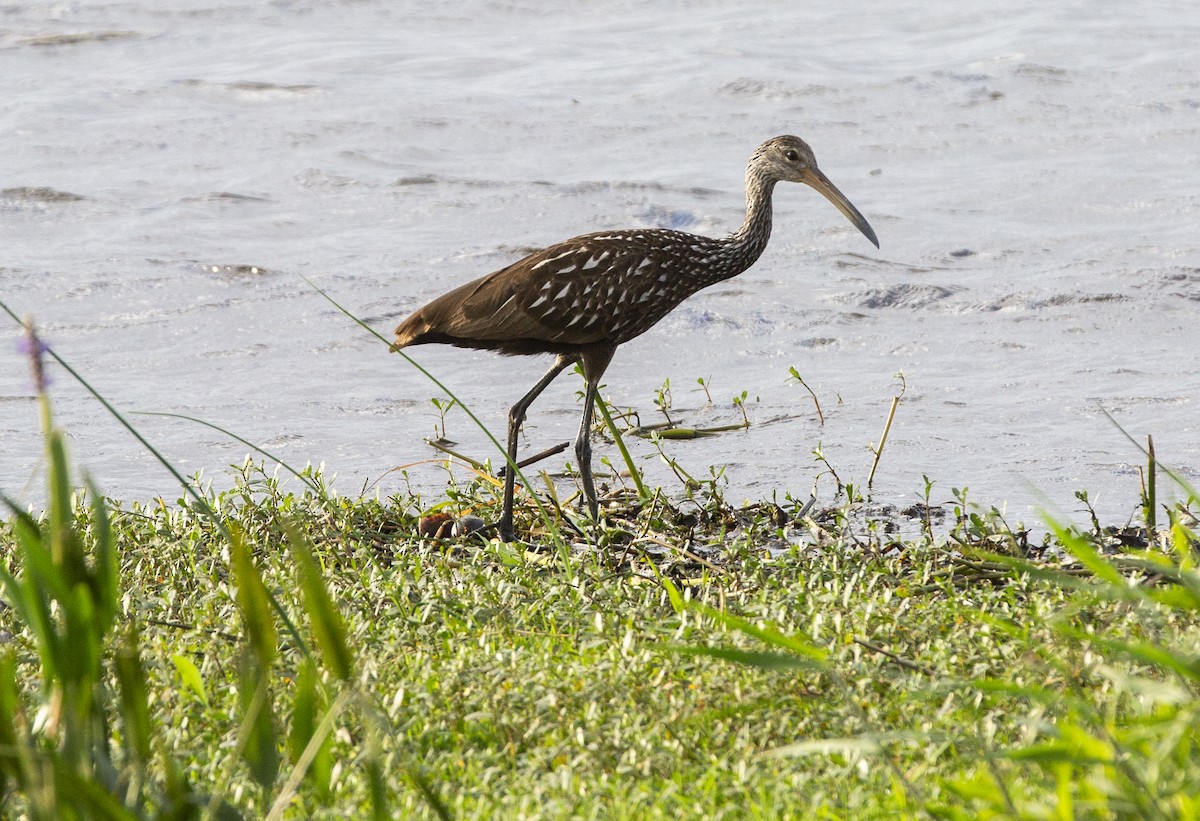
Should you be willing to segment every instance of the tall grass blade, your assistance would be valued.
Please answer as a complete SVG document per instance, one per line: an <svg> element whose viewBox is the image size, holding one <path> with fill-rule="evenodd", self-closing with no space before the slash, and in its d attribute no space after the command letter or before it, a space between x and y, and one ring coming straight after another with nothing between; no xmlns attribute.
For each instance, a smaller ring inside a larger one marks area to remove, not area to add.
<svg viewBox="0 0 1200 821"><path fill-rule="evenodd" d="M746 620L693 601L690 606L695 610L725 626L756 638L764 643L787 651L808 660L818 666L823 665L828 655L826 651L795 636L788 636L774 629L760 627Z"/></svg>
<svg viewBox="0 0 1200 821"><path fill-rule="evenodd" d="M367 735L367 751L366 762L372 821L388 821L392 816L389 807L389 792L384 771L379 739L377 734L378 730L369 723Z"/></svg>
<svg viewBox="0 0 1200 821"><path fill-rule="evenodd" d="M97 821L140 821L139 817L131 810L126 808L115 796L94 780L80 776L79 772L60 758L55 758L53 765L53 785L62 811L70 807L71 812L65 812L57 818L70 818L93 819Z"/></svg>
<svg viewBox="0 0 1200 821"><path fill-rule="evenodd" d="M273 785L278 775L280 761L278 751L273 707L269 686L272 664L277 652L277 636L272 617L272 601L251 556L245 537L240 528L232 527L231 532L231 560L237 589L236 598L245 630L247 645L242 654L239 672L238 696L243 720L240 740L242 756L248 765L252 776L265 791Z"/></svg>
<svg viewBox="0 0 1200 821"><path fill-rule="evenodd" d="M20 708L15 654L10 650L0 654L0 796L7 795L11 784L19 788L27 782L28 778L21 752L27 748L23 734L17 730L18 712Z"/></svg>
<svg viewBox="0 0 1200 821"><path fill-rule="evenodd" d="M1124 640L1095 635L1075 628L1060 624L1051 624L1056 632L1081 642L1085 642L1095 645L1110 654L1122 656L1156 668L1161 671L1172 671L1185 682L1195 685L1200 683L1200 655L1176 651L1160 643L1135 640Z"/></svg>
<svg viewBox="0 0 1200 821"><path fill-rule="evenodd" d="M116 408L58 354L47 346L43 352L50 356L77 382L86 390L175 478L185 494L191 498L195 506L227 540L231 538L224 522L195 486L184 477ZM295 628L286 612L273 596L268 593L272 605L293 640L304 653L310 652L303 638ZM19 324L26 326L4 302L0 300L0 308ZM44 405L48 414L48 400Z"/></svg>
<svg viewBox="0 0 1200 821"><path fill-rule="evenodd" d="M1154 463L1156 469L1170 476L1173 481L1189 495L1189 500L1200 501L1200 490L1189 483L1183 474L1160 461L1156 457ZM1131 444L1137 449L1149 460L1151 453L1144 447L1101 405L1099 408L1101 412L1126 439Z"/></svg>
<svg viewBox="0 0 1200 821"><path fill-rule="evenodd" d="M266 821L282 818L284 812L294 796L301 781L306 778L315 786L322 801L328 803L332 796L331 785L333 762L331 751L332 733L336 722L341 716L352 695L352 691L346 690L340 694L313 729L306 745L300 753L287 780L279 792ZM316 675L315 665L309 664L312 674Z"/></svg>
<svg viewBox="0 0 1200 821"><path fill-rule="evenodd" d="M150 759L153 734L149 708L147 677L138 654L139 638L136 626L130 625L123 641L116 652L115 667L120 696L121 711L124 727L122 738L132 759L143 772Z"/></svg>
<svg viewBox="0 0 1200 821"><path fill-rule="evenodd" d="M238 692L240 709L243 718L239 740L242 758L248 766L251 775L265 794L277 781L281 761L278 749L278 738L270 688L270 669L263 666L255 653L248 650L243 652L240 665Z"/></svg>
<svg viewBox="0 0 1200 821"><path fill-rule="evenodd" d="M77 382L100 403L111 416L115 419L174 477L183 489L211 519L218 528L224 528L219 518L195 488L183 476L116 408L58 354L51 348L47 347L44 352L51 357ZM24 325L17 315L0 299L0 308L19 324Z"/></svg>
<svg viewBox="0 0 1200 821"><path fill-rule="evenodd" d="M307 659L300 667L296 675L295 692L286 743L289 759L300 775L294 773L288 782L297 785L300 778L306 778L314 787L321 801L328 802L331 796L331 776L333 767L331 730L333 722L326 722L319 687L319 673L315 664ZM318 734L318 725L323 723L328 725L323 733ZM286 787L281 793L281 799L287 791Z"/></svg>
<svg viewBox="0 0 1200 821"><path fill-rule="evenodd" d="M43 546L40 528L28 514L18 508L11 499L3 498L14 514L13 527L17 541L18 552L22 559L22 574L19 578L7 569L0 566L0 579L7 602L33 634L40 660L45 681L55 681L59 676L59 661L63 654L58 633L51 616L51 602L56 598L65 598L66 590L54 570L49 551Z"/></svg>
<svg viewBox="0 0 1200 821"><path fill-rule="evenodd" d="M231 560L234 577L237 586L236 599L245 630L246 637L259 663L264 669L269 668L277 653L277 635L272 616L272 608L267 589L255 565L243 532L238 528L231 528Z"/></svg>
<svg viewBox="0 0 1200 821"><path fill-rule="evenodd" d="M901 396L898 395L893 397L881 436L878 445L872 448L874 457L867 481L868 488L873 487L873 481L876 474L879 463L890 432Z"/></svg>
<svg viewBox="0 0 1200 821"><path fill-rule="evenodd" d="M89 477L86 481L91 505L92 551L93 560L92 575L95 587L98 617L100 622L97 626L99 634L107 634L117 618L120 605L120 586L119 557L115 546L111 520L99 490Z"/></svg>
<svg viewBox="0 0 1200 821"><path fill-rule="evenodd" d="M346 626L341 614L333 603L325 586L321 570L314 557L311 544L293 520L285 520L284 525L304 602L316 644L320 651L326 667L336 679L349 682L353 674L354 657L348 645Z"/></svg>
<svg viewBox="0 0 1200 821"><path fill-rule="evenodd" d="M202 425L214 430L240 443L282 467L305 484L320 498L325 498L325 490L321 485L303 472L296 469L277 455L258 446L227 429L202 419L183 414L166 412L144 411L133 411L133 415L154 416L176 418Z"/></svg>
<svg viewBox="0 0 1200 821"><path fill-rule="evenodd" d="M1157 529L1157 490L1156 485L1157 463L1152 435L1147 435L1147 444L1146 448L1147 460L1146 493L1144 514L1146 527L1148 536L1152 539Z"/></svg>
<svg viewBox="0 0 1200 821"><path fill-rule="evenodd" d="M1073 530L1053 521L1047 514L1046 518L1054 533L1065 549L1097 578L1116 589L1126 589L1130 587L1129 581L1116 567L1106 560L1088 541Z"/></svg>
<svg viewBox="0 0 1200 821"><path fill-rule="evenodd" d="M645 486L641 475L641 471L636 467L620 433L612 418L609 407L602 397L597 393L595 401L607 428L614 440L636 488L640 499L645 500L650 499L651 495Z"/></svg>

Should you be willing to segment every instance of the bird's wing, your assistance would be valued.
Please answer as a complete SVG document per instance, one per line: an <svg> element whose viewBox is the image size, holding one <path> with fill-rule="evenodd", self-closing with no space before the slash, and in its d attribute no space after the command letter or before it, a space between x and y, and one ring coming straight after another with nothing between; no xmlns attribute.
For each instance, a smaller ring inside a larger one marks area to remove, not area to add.
<svg viewBox="0 0 1200 821"><path fill-rule="evenodd" d="M551 246L451 292L428 305L426 311L437 308L441 318L436 331L458 338L483 340L532 339L569 344L590 344L605 339L614 324L613 307L619 305L622 294L632 287L632 279L647 257L647 248L630 241L633 236L588 235Z"/></svg>

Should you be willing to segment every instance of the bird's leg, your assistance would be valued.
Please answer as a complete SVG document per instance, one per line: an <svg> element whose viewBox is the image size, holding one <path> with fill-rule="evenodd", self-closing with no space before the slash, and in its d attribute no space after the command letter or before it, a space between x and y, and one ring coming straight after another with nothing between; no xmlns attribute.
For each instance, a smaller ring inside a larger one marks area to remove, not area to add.
<svg viewBox="0 0 1200 821"><path fill-rule="evenodd" d="M592 519L599 522L598 503L591 464L591 451L590 436L598 387L597 382L589 381L586 388L583 416L575 444L575 452L584 492Z"/></svg>
<svg viewBox="0 0 1200 821"><path fill-rule="evenodd" d="M573 357L560 354L554 364L532 389L512 406L509 413L507 452L509 462L506 469L502 515L498 523L498 535L502 541L509 542L514 540L513 523L513 510L515 489L516 463L519 430L525 418L527 409L546 387L569 365L575 361Z"/></svg>
<svg viewBox="0 0 1200 821"><path fill-rule="evenodd" d="M601 378L617 348L613 347L595 347L581 354L580 362L586 384L583 415L575 445L581 480L591 516L594 521L599 522L599 509L591 464L591 450L590 437L595 405Z"/></svg>

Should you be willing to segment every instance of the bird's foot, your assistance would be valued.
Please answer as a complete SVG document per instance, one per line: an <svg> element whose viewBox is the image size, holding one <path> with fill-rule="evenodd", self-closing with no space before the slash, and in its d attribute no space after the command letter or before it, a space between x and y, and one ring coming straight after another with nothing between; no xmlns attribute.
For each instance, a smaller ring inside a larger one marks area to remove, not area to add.
<svg viewBox="0 0 1200 821"><path fill-rule="evenodd" d="M494 531L499 540L506 543L517 541L511 520L501 519L488 524L476 531L477 532L486 536L490 536Z"/></svg>

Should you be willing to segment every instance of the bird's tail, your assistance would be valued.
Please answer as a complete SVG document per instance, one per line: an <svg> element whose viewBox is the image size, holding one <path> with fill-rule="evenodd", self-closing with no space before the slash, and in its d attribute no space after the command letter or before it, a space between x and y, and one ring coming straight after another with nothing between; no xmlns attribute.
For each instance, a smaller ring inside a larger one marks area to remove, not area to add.
<svg viewBox="0 0 1200 821"><path fill-rule="evenodd" d="M413 344L419 344L421 337L430 330L430 326L424 315L424 311L418 311L406 319L395 329L393 342L389 350L394 352Z"/></svg>

